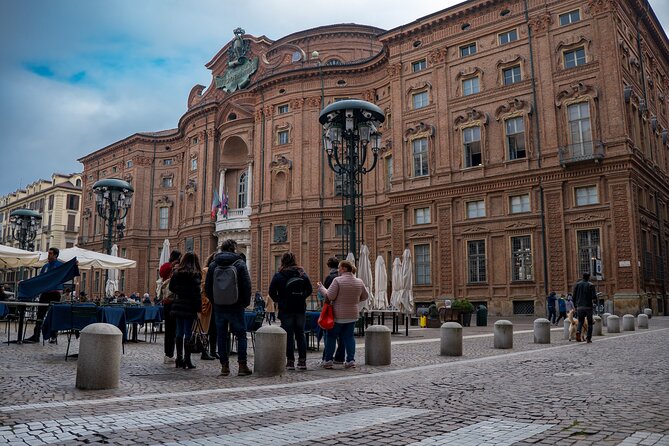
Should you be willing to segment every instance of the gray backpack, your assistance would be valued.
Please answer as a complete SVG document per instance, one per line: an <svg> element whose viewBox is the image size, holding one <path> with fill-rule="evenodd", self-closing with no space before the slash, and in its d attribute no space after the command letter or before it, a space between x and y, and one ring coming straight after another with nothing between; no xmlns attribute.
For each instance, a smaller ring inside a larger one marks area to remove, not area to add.
<svg viewBox="0 0 669 446"><path fill-rule="evenodd" d="M226 266L216 265L213 275L213 293L214 303L217 305L235 305L238 301L238 285L236 264L241 260L237 260L233 264Z"/></svg>

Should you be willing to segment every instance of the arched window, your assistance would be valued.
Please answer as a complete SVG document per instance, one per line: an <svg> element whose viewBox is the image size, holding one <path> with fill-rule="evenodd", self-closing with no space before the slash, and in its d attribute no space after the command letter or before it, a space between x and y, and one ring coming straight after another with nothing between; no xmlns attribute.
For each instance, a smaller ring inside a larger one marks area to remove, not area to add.
<svg viewBox="0 0 669 446"><path fill-rule="evenodd" d="M247 207L247 195L248 187L247 172L243 172L239 177L238 188L238 195L237 204L239 208Z"/></svg>

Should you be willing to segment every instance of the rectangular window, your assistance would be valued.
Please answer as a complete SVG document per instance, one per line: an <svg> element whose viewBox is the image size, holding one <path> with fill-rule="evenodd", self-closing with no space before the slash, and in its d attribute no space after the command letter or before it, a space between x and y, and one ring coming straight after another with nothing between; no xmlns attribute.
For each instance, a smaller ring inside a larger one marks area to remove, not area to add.
<svg viewBox="0 0 669 446"><path fill-rule="evenodd" d="M160 208L159 209L159 229L168 229L169 223L169 208L167 207L162 207Z"/></svg>
<svg viewBox="0 0 669 446"><path fill-rule="evenodd" d="M414 72L418 72L423 70L427 68L426 61L426 59L423 59L412 63L412 71Z"/></svg>
<svg viewBox="0 0 669 446"><path fill-rule="evenodd" d="M199 142L199 138L197 137L193 137L191 140L191 144L194 145L198 144Z"/></svg>
<svg viewBox="0 0 669 446"><path fill-rule="evenodd" d="M173 159L169 158L171 159L164 159L163 161L163 165L168 166L172 165L173 163Z"/></svg>
<svg viewBox="0 0 669 446"><path fill-rule="evenodd" d="M393 170L393 161L392 156L387 156L385 159L385 189L390 191L392 178Z"/></svg>
<svg viewBox="0 0 669 446"><path fill-rule="evenodd" d="M387 234L391 234L392 230L392 219L387 219L386 222L386 232Z"/></svg>
<svg viewBox="0 0 669 446"><path fill-rule="evenodd" d="M460 49L460 57L464 57L472 55L476 53L477 51L477 47L475 42L469 44L461 46L459 49Z"/></svg>
<svg viewBox="0 0 669 446"><path fill-rule="evenodd" d="M571 68L582 65L586 63L585 51L584 47L580 47L573 50L566 51L563 53L564 59L564 69Z"/></svg>
<svg viewBox="0 0 669 446"><path fill-rule="evenodd" d="M117 167L115 166L113 167L112 168L112 173L116 173L117 171Z"/></svg>
<svg viewBox="0 0 669 446"><path fill-rule="evenodd" d="M284 114L289 112L289 105L287 104L281 104L283 105L279 105L277 109L279 115L280 114Z"/></svg>
<svg viewBox="0 0 669 446"><path fill-rule="evenodd" d="M416 285L431 285L431 272L430 249L430 245L428 244L414 245L415 271Z"/></svg>
<svg viewBox="0 0 669 446"><path fill-rule="evenodd" d="M76 228L75 227L75 221L76 215L68 215L67 231L70 232L74 232Z"/></svg>
<svg viewBox="0 0 669 446"><path fill-rule="evenodd" d="M343 237L348 234L348 230L349 226L348 224L335 224L335 236L338 237Z"/></svg>
<svg viewBox="0 0 669 446"><path fill-rule="evenodd" d="M126 164L127 168L132 168L133 166L133 162L132 160L128 160Z"/></svg>
<svg viewBox="0 0 669 446"><path fill-rule="evenodd" d="M197 170L197 158L193 158L192 160L191 158L191 170L193 171Z"/></svg>
<svg viewBox="0 0 669 446"><path fill-rule="evenodd" d="M173 186L173 180L171 177L167 177L162 179L162 187L168 188Z"/></svg>
<svg viewBox="0 0 669 446"><path fill-rule="evenodd" d="M335 196L340 196L344 195L348 197L350 190L349 182L346 179L346 173L343 171L340 172L338 166L335 166L334 183L334 192Z"/></svg>
<svg viewBox="0 0 669 446"><path fill-rule="evenodd" d="M99 271L95 271L94 276L94 283L93 287L94 287L93 291L95 292L99 292L100 290L100 273Z"/></svg>
<svg viewBox="0 0 669 446"><path fill-rule="evenodd" d="M559 15L559 22L560 26L563 26L580 21L580 11L578 10L574 10L569 12L562 14Z"/></svg>
<svg viewBox="0 0 669 446"><path fill-rule="evenodd" d="M423 108L429 105L429 100L427 91L422 91L424 92L417 93L412 95L412 99L413 109L418 109Z"/></svg>
<svg viewBox="0 0 669 446"><path fill-rule="evenodd" d="M589 105L588 101L570 105L567 107L570 143L571 153L573 157L586 156L592 155L593 151L593 146L590 122Z"/></svg>
<svg viewBox="0 0 669 446"><path fill-rule="evenodd" d="M463 130L464 154L465 160L464 164L466 168L482 165L481 147L480 140L480 127L476 126L474 127L468 127Z"/></svg>
<svg viewBox="0 0 669 446"><path fill-rule="evenodd" d="M578 206L582 206L595 204L599 203L597 187L595 186L589 186L585 187L579 187L575 188L576 204Z"/></svg>
<svg viewBox="0 0 669 446"><path fill-rule="evenodd" d="M281 261L282 255L275 255L274 258L274 271L277 272L278 272L281 264Z"/></svg>
<svg viewBox="0 0 669 446"><path fill-rule="evenodd" d="M67 194L67 209L70 210L75 210L75 211L79 209L79 196L71 194Z"/></svg>
<svg viewBox="0 0 669 446"><path fill-rule="evenodd" d="M479 93L480 90L479 85L479 77L474 77L472 78L462 80L463 96L466 96L474 94Z"/></svg>
<svg viewBox="0 0 669 446"><path fill-rule="evenodd" d="M530 212L530 197L528 193L523 195L514 196L510 197L510 210L512 214L523 213Z"/></svg>
<svg viewBox="0 0 669 446"><path fill-rule="evenodd" d="M503 69L503 85L511 85L521 81L521 73L520 64L509 68Z"/></svg>
<svg viewBox="0 0 669 446"><path fill-rule="evenodd" d="M467 242L468 277L468 283L485 283L487 280L486 273L485 240L473 240Z"/></svg>
<svg viewBox="0 0 669 446"><path fill-rule="evenodd" d="M600 252L600 240L599 229L577 231L578 270L578 276L580 276L587 272L594 276L594 268L595 260L599 258Z"/></svg>
<svg viewBox="0 0 669 446"><path fill-rule="evenodd" d="M503 45L517 40L518 38L516 29L512 29L514 30L510 30L503 33L498 34L498 40L500 45Z"/></svg>
<svg viewBox="0 0 669 446"><path fill-rule="evenodd" d="M50 195L48 198L48 209L49 211L53 210L54 204L54 200L55 196L54 195Z"/></svg>
<svg viewBox="0 0 669 446"><path fill-rule="evenodd" d="M127 258L127 248L121 248L121 257L123 258Z"/></svg>
<svg viewBox="0 0 669 446"><path fill-rule="evenodd" d="M511 160L521 159L526 157L525 140L524 121L522 117L518 117L514 118L508 119L505 122L506 140L508 151L508 159Z"/></svg>
<svg viewBox="0 0 669 446"><path fill-rule="evenodd" d="M416 225L427 224L431 223L430 208L426 207L427 208L420 208L414 209L414 221Z"/></svg>
<svg viewBox="0 0 669 446"><path fill-rule="evenodd" d="M469 219L485 217L486 215L485 204L484 200L475 201L467 202L466 206L467 208L467 218Z"/></svg>
<svg viewBox="0 0 669 446"><path fill-rule="evenodd" d="M412 140L413 153L414 177L428 176L428 167L427 138L420 138Z"/></svg>
<svg viewBox="0 0 669 446"><path fill-rule="evenodd" d="M517 237L511 237L512 261L512 281L522 281L533 280L532 267L531 236L519 236Z"/></svg>
<svg viewBox="0 0 669 446"><path fill-rule="evenodd" d="M279 145L283 145L288 144L289 140L289 130L286 130L278 132L278 143Z"/></svg>

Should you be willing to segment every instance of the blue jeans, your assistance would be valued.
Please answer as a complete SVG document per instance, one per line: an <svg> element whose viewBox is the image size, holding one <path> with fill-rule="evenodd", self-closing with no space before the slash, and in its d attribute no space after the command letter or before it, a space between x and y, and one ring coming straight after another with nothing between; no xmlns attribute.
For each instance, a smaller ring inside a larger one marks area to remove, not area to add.
<svg viewBox="0 0 669 446"><path fill-rule="evenodd" d="M337 341L337 345L336 350L334 354L334 362L344 362L345 356L345 351L344 344L341 338L341 332ZM325 360L325 355L328 335L329 331L325 330L322 330L322 335L324 342L324 348L322 356L322 359Z"/></svg>
<svg viewBox="0 0 669 446"><path fill-rule="evenodd" d="M305 313L290 313L280 312L279 317L281 321L281 327L287 332L286 356L288 360L293 361L295 360L294 351L295 343L297 343L298 355L298 359L306 359L307 353L306 341L305 337L304 328L306 318Z"/></svg>
<svg viewBox="0 0 669 446"><path fill-rule="evenodd" d="M185 338L186 342L191 338L192 334L192 329L194 318L176 318L176 338L178 339Z"/></svg>
<svg viewBox="0 0 669 446"><path fill-rule="evenodd" d="M346 351L346 362L355 361L355 340L354 336L355 322L345 323L339 323L335 322L335 326L330 330L328 332L325 343L325 361L332 361L335 350L335 346L338 338L344 346Z"/></svg>
<svg viewBox="0 0 669 446"><path fill-rule="evenodd" d="M229 363L229 352L228 335L229 331L234 334L237 339L238 362L247 362L247 346L246 329L243 308L231 310L221 309L215 306L214 309L215 321L217 329L217 346L221 364Z"/></svg>

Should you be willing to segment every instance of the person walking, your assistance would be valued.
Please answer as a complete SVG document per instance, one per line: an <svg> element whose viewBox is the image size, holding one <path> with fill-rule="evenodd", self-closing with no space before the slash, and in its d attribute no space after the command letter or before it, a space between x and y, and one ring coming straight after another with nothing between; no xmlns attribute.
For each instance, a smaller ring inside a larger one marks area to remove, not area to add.
<svg viewBox="0 0 669 446"><path fill-rule="evenodd" d="M587 343L591 343L593 327L593 304L597 299L595 286L589 281L590 277L590 273L584 273L581 280L576 283L573 290L574 302L577 311L578 323L576 338L577 342L582 342L581 333L584 321L587 319L588 323L586 338Z"/></svg>
<svg viewBox="0 0 669 446"><path fill-rule="evenodd" d="M191 361L192 343L191 345L193 324L201 307L201 286L202 274L199 260L196 254L189 252L182 257L180 264L174 269L170 280L169 288L175 295L172 307L172 312L175 318L176 326L176 336L175 340L177 356L176 363L176 368L193 369L197 367Z"/></svg>
<svg viewBox="0 0 669 446"><path fill-rule="evenodd" d="M179 264L181 257L180 251L176 250L172 250L168 261L159 267L159 275L163 282L160 291L159 299L163 305L163 315L165 323L164 350L165 355L164 362L166 364L174 361L175 340L176 330L176 322L171 312L173 301L173 297L169 290L169 280L172 274L174 267Z"/></svg>
<svg viewBox="0 0 669 446"><path fill-rule="evenodd" d="M563 295L560 295L560 296L557 301L559 315L555 323L556 326L559 326L559 322L562 320L566 319L567 315L566 305L566 301Z"/></svg>
<svg viewBox="0 0 669 446"><path fill-rule="evenodd" d="M314 292L308 276L302 267L297 265L296 258L292 252L283 253L279 270L273 277L269 289L269 295L278 305L281 327L287 332L286 357L286 370L295 370L295 362L294 347L297 342L298 354L297 370L307 370L306 357L307 349L304 329L306 314L306 299Z"/></svg>
<svg viewBox="0 0 669 446"><path fill-rule="evenodd" d="M213 303L211 298L207 295L205 287L205 281L202 281L201 286L201 310L198 315L200 323L200 327L203 335L207 335L208 345L202 345L201 360L211 360L220 359L216 352L216 324L211 322L213 311ZM208 270L208 266L213 260L216 253L214 252L208 256L204 264L202 275L206 277Z"/></svg>
<svg viewBox="0 0 669 446"><path fill-rule="evenodd" d="M553 290L548 296L547 299L548 315L548 319L550 323L555 324L556 320L556 303L557 299L556 294Z"/></svg>
<svg viewBox="0 0 669 446"><path fill-rule="evenodd" d="M247 364L247 342L244 309L250 304L251 294L251 282L247 267L240 255L236 253L237 243L231 239L226 239L221 246L221 252L216 255L213 262L209 265L205 285L207 296L213 297L214 305L214 314L217 332L217 343L221 366L221 375L226 376L230 375L229 358L228 331L231 331L237 339L238 365L238 376L247 376L253 374Z"/></svg>
<svg viewBox="0 0 669 446"><path fill-rule="evenodd" d="M266 320L270 326L272 322L276 322L275 305L275 304L272 298L268 295L266 295L265 297L264 295L265 308Z"/></svg>
<svg viewBox="0 0 669 446"><path fill-rule="evenodd" d="M333 357L335 350L336 339L341 335L346 351L346 357L345 368L355 368L355 348L354 329L359 313L358 304L368 298L368 293L361 279L354 277L355 267L351 262L344 260L339 263L339 276L335 278L329 288L325 288L322 283L318 282L318 289L333 305L335 325L328 333L325 349L325 360L321 367L328 369L333 368Z"/></svg>
<svg viewBox="0 0 669 446"><path fill-rule="evenodd" d="M573 301L572 293L568 293L567 295L565 305L566 303L566 309L567 315L570 311L575 310L575 309Z"/></svg>
<svg viewBox="0 0 669 446"><path fill-rule="evenodd" d="M43 274L61 266L65 263L58 259L59 253L59 249L55 247L49 247L47 255L47 263L40 269L40 274ZM37 311L35 327L34 328L34 332L32 336L23 341L27 343L38 343L40 339L40 333L43 321L49 308L48 306L40 306ZM64 288L62 284L55 284L52 290L41 293L39 299L39 303L48 303L60 301L62 292ZM57 331L50 331L49 343L57 343Z"/></svg>

